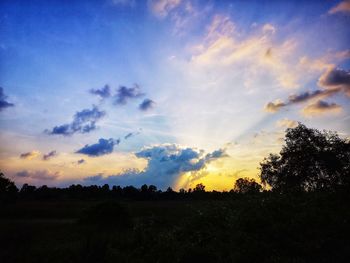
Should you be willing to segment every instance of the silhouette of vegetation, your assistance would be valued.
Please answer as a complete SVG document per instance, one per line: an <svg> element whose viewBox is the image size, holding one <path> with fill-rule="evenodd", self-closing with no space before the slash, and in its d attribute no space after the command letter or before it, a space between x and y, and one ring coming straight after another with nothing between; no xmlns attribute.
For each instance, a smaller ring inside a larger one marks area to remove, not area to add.
<svg viewBox="0 0 350 263"><path fill-rule="evenodd" d="M13 182L7 178L6 178L4 174L0 172L0 200L6 201L14 199L16 197L18 190L14 182Z"/></svg>
<svg viewBox="0 0 350 263"><path fill-rule="evenodd" d="M0 199L13 202L3 202L0 207L0 262L51 262L175 262L317 262L348 262L350 257L349 160L349 142L341 138L335 133L310 129L301 124L296 128L288 129L286 135L286 144L278 155L271 155L261 163L261 180L268 188L263 190L261 185L251 178L238 178L230 192L206 191L204 184L198 184L192 189L175 191L170 187L165 191L158 190L154 185L143 185L139 188L132 186L96 186L72 185L66 188L59 188L43 186L39 187L24 184L19 192L14 183L0 173Z"/></svg>
<svg viewBox="0 0 350 263"><path fill-rule="evenodd" d="M285 139L285 144L279 154L270 154L260 165L261 174L260 175L261 182L265 185L271 186L274 191L282 192L299 191L317 191L315 190L335 191L340 188L349 189L350 183L350 144L349 140L340 138L337 133L328 131L321 132L315 129L308 128L304 125L300 123L296 128L287 128Z"/></svg>
<svg viewBox="0 0 350 263"><path fill-rule="evenodd" d="M242 194L253 193L258 193L262 190L262 186L255 181L254 179L248 178L240 178L236 180L233 190L238 193L244 193Z"/></svg>

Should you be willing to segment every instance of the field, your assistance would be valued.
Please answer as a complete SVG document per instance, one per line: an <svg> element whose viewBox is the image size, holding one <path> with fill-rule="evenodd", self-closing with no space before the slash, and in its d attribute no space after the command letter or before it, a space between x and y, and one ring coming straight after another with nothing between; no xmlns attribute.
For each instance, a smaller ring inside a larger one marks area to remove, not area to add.
<svg viewBox="0 0 350 263"><path fill-rule="evenodd" d="M49 200L19 200L1 205L0 218L0 262L160 262L348 262L350 254L349 229L350 210L348 194L315 193L292 195L280 195L268 193L258 194L229 194L222 198L208 198L204 195L200 198L192 198L173 200L79 200L75 199Z"/></svg>

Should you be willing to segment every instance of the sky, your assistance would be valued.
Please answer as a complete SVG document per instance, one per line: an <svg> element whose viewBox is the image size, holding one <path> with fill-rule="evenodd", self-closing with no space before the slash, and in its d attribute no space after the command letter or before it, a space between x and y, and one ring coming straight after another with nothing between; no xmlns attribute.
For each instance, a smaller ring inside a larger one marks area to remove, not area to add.
<svg viewBox="0 0 350 263"><path fill-rule="evenodd" d="M231 190L237 178L246 177L258 179L260 162L271 153L278 153L282 147L285 129L295 127L300 121L309 127L336 131L344 138L350 136L350 1L240 1L170 0L43 1L4 1L0 5L0 169L20 187L23 183L63 187L71 184L132 185L153 184L159 188L188 189L202 182L208 190Z"/></svg>

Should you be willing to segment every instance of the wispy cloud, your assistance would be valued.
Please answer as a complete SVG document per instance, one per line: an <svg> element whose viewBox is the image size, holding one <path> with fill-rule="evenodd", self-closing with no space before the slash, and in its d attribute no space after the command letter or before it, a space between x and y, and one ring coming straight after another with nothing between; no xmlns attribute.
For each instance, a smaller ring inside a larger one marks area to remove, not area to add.
<svg viewBox="0 0 350 263"><path fill-rule="evenodd" d="M26 179L45 180L53 180L57 179L60 175L60 172L52 172L48 170L40 170L34 171L28 170L24 170L17 173L16 174L17 177L20 177Z"/></svg>
<svg viewBox="0 0 350 263"><path fill-rule="evenodd" d="M84 154L89 156L94 157L100 156L112 153L115 145L117 145L121 142L120 141L119 139L115 140L111 138L110 139L106 139L100 138L102 139L99 139L98 143L89 145L88 144L86 145L82 148L75 152L77 153Z"/></svg>
<svg viewBox="0 0 350 263"><path fill-rule="evenodd" d="M30 160L38 157L41 153L39 151L33 150L35 151L25 152L27 153L22 153L20 156L21 159L25 159Z"/></svg>
<svg viewBox="0 0 350 263"><path fill-rule="evenodd" d="M90 93L94 95L96 95L103 99L108 98L111 96L111 90L109 86L109 85L106 84L103 88L99 89L93 89L89 90Z"/></svg>
<svg viewBox="0 0 350 263"><path fill-rule="evenodd" d="M289 118L285 118L280 120L279 119L276 123L277 128L278 127L287 128L293 128L297 126L298 124L298 122L293 120L287 119Z"/></svg>
<svg viewBox="0 0 350 263"><path fill-rule="evenodd" d="M44 154L42 159L45 161L46 161L58 155L57 151L55 150L52 151L46 154Z"/></svg>
<svg viewBox="0 0 350 263"><path fill-rule="evenodd" d="M0 87L0 112L9 107L11 107L15 106L14 104L7 101L7 96L5 95L2 87Z"/></svg>
<svg viewBox="0 0 350 263"><path fill-rule="evenodd" d="M46 133L50 135L59 135L68 136L72 135L76 133L88 133L96 129L96 122L105 116L107 114L103 111L100 111L97 106L92 106L94 107L90 110L91 109L85 109L76 113L73 117L73 121L71 123L62 125L56 126L51 130L45 130Z"/></svg>
<svg viewBox="0 0 350 263"><path fill-rule="evenodd" d="M117 93L114 97L115 101L114 102L115 104L124 105L129 101L127 100L129 100L142 97L143 95L144 97L144 93L142 93L140 87L136 84L132 87L128 88L124 86L120 86L118 90L117 89Z"/></svg>
<svg viewBox="0 0 350 263"><path fill-rule="evenodd" d="M156 103L152 100L150 99L146 99L139 105L139 109L142 111L147 111L153 108L155 104Z"/></svg>
<svg viewBox="0 0 350 263"><path fill-rule="evenodd" d="M350 1L348 0L347 0L340 2L340 3L333 7L328 11L329 14L344 13L350 13Z"/></svg>
<svg viewBox="0 0 350 263"><path fill-rule="evenodd" d="M342 111L342 107L339 105L335 103L329 103L325 101L320 100L315 103L309 105L305 107L302 111L302 113L306 116L315 116L322 115L327 113L331 113L335 114L340 112Z"/></svg>
<svg viewBox="0 0 350 263"><path fill-rule="evenodd" d="M181 0L149 0L148 3L148 5L152 13L156 16L160 18L163 18L167 16L170 11L171 13L171 11L179 6L181 2Z"/></svg>

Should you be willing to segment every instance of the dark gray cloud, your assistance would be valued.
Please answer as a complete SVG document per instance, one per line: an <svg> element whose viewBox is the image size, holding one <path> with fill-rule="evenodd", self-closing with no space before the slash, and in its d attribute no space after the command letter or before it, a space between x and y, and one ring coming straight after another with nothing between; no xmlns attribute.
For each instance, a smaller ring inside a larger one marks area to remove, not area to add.
<svg viewBox="0 0 350 263"><path fill-rule="evenodd" d="M114 101L115 104L123 105L127 103L128 101L129 100L142 97L143 95L144 97L144 93L142 93L140 88L139 86L135 84L133 87L129 88L128 88L124 86L120 86L118 90L117 89L117 93L114 97L115 100Z"/></svg>
<svg viewBox="0 0 350 263"><path fill-rule="evenodd" d="M17 173L16 172L16 176L23 178L28 178L38 180L53 180L57 179L60 175L59 172L52 172L47 170L43 170L33 171L24 170Z"/></svg>
<svg viewBox="0 0 350 263"><path fill-rule="evenodd" d="M329 103L322 101L322 100L327 98L336 94L344 94L350 97L350 71L337 68L331 67L323 73L319 79L318 85L324 89L312 91L307 91L302 93L289 96L287 101L285 102L278 100L275 102L270 102L265 105L265 110L271 112L277 112L282 108L294 104L308 102L312 102L312 104L308 105L303 111L308 108L309 109L327 109L333 108L334 109L339 109L340 106L336 107L337 106L333 103L331 107L324 106ZM313 101L317 100L317 102Z"/></svg>
<svg viewBox="0 0 350 263"><path fill-rule="evenodd" d="M86 162L84 159L81 159L77 161L78 166L79 165L82 164Z"/></svg>
<svg viewBox="0 0 350 263"><path fill-rule="evenodd" d="M149 99L145 99L139 106L139 109L142 111L146 111L152 109L154 107L155 103L153 100Z"/></svg>
<svg viewBox="0 0 350 263"><path fill-rule="evenodd" d="M112 153L115 145L117 145L121 142L120 141L119 139L115 140L111 138L110 139L106 139L100 138L98 142L98 143L90 145L86 145L82 148L79 150L75 152L77 153L84 154L89 156L94 157L100 156Z"/></svg>
<svg viewBox="0 0 350 263"><path fill-rule="evenodd" d="M139 158L146 159L148 163L146 168L142 171L136 170L128 170L120 174L104 177L100 177L99 183L104 184L105 183L119 185L129 185L140 186L143 184L153 184L157 186L161 189L164 189L169 186L173 186L179 176L186 172L197 172L206 167L207 164L213 161L227 156L224 150L220 149L211 153L205 154L204 150L198 150L190 148L183 148L173 144L166 144L144 149L141 151L134 154Z"/></svg>
<svg viewBox="0 0 350 263"><path fill-rule="evenodd" d="M93 106L93 108L91 109L85 109L76 113L73 117L73 121L72 122L68 124L64 124L59 126L55 126L52 130L45 130L45 132L51 135L59 135L68 136L72 135L76 133L88 133L96 129L96 122L98 121L105 116L106 113L104 111L100 111L97 106Z"/></svg>
<svg viewBox="0 0 350 263"><path fill-rule="evenodd" d="M276 112L283 108L284 107L300 103L305 103L314 100L318 100L322 99L327 98L341 91L338 89L330 89L328 90L322 90L308 91L298 94L294 94L289 96L287 102L284 102L280 100L278 100L274 102L269 102L269 103L265 105L265 110L269 112Z"/></svg>
<svg viewBox="0 0 350 263"><path fill-rule="evenodd" d="M136 132L131 132L125 135L124 138L126 140L132 137L139 135L141 133L142 129L138 129L140 130Z"/></svg>
<svg viewBox="0 0 350 263"><path fill-rule="evenodd" d="M23 159L33 159L39 156L40 154L40 152L38 151L30 151L32 152L28 152L20 154L20 158Z"/></svg>
<svg viewBox="0 0 350 263"><path fill-rule="evenodd" d="M0 87L0 112L9 107L11 107L15 106L14 104L7 101L7 96L5 95L2 87Z"/></svg>
<svg viewBox="0 0 350 263"><path fill-rule="evenodd" d="M337 68L331 68L325 72L320 78L318 84L319 85L324 88L328 90L333 90L339 92L343 92L348 96L350 96L350 71Z"/></svg>
<svg viewBox="0 0 350 263"><path fill-rule="evenodd" d="M44 154L42 159L46 161L58 155L57 151L55 150L52 151L46 154Z"/></svg>
<svg viewBox="0 0 350 263"><path fill-rule="evenodd" d="M320 115L326 113L337 113L341 111L342 109L343 108L339 105L335 103L329 103L325 101L320 100L315 103L309 105L304 108L302 112L303 112L304 115L309 116L316 115Z"/></svg>
<svg viewBox="0 0 350 263"><path fill-rule="evenodd" d="M309 101L313 99L318 99L328 97L338 92L339 91L333 90L316 90L312 92L308 91L297 95L293 95L289 96L288 101L288 103L289 105L295 103L300 103Z"/></svg>
<svg viewBox="0 0 350 263"><path fill-rule="evenodd" d="M109 86L109 85L106 84L103 88L99 89L92 89L89 91L90 93L98 96L102 98L102 99L109 98L111 95L111 90Z"/></svg>

